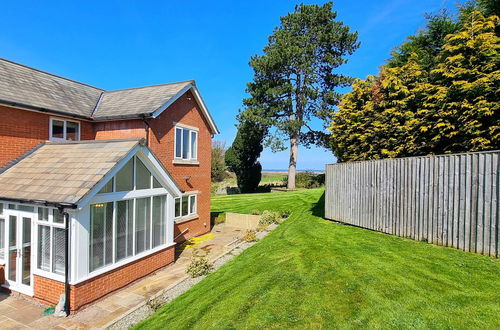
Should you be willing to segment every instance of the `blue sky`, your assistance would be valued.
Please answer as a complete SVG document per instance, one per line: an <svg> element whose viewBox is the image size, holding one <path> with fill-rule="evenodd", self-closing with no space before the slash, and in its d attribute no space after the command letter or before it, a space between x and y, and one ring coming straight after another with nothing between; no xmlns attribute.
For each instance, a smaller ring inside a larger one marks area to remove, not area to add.
<svg viewBox="0 0 500 330"><path fill-rule="evenodd" d="M18 62L106 89L117 89L195 79L200 90L221 131L216 139L225 140L229 146L236 134L235 117L244 97L246 83L252 79L252 69L247 65L251 56L261 52L275 26L279 25L279 17L293 11L296 2L292 1L46 1L10 1L2 2L2 18L0 22L0 56ZM388 0L384 1L338 0L333 3L339 19L359 33L360 47L340 71L361 79L370 74L376 74L379 66L387 59L391 50L424 25L424 14L455 6L456 0ZM301 148L299 152L298 169L324 169L324 164L336 161L331 152L320 148ZM260 160L264 169L285 169L288 164L288 152L275 153L265 149ZM321 127L321 122L313 122L316 127Z"/></svg>

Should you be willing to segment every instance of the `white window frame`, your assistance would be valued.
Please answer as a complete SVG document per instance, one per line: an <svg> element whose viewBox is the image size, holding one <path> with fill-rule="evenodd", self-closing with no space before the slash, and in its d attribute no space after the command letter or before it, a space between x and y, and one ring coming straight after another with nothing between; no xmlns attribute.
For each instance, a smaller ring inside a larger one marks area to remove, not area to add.
<svg viewBox="0 0 500 330"><path fill-rule="evenodd" d="M7 237L6 233L7 225L6 220L7 222L4 212L5 212L6 204L2 202L0 202L1 205L2 203L2 208L0 214L0 219L1 217L4 221L4 231L2 236L3 246L0 246L0 248L2 248L4 253L3 258L0 258L0 265L4 265L6 264L7 244Z"/></svg>
<svg viewBox="0 0 500 330"><path fill-rule="evenodd" d="M54 222L53 212L59 212L59 210L55 208L45 207L36 207L34 212L35 234L35 239L36 245L35 252L35 264L31 266L35 269L34 273L54 279L58 279L63 278L63 274L59 274L53 271L54 255L53 256L54 250L54 239L55 235L54 232L54 228L62 229L65 230L65 222L66 220L63 216L63 222L61 223ZM49 250L50 254L49 261L49 270L46 270L39 268L39 260L38 260L40 251L39 246L39 225L45 226L50 228L50 245ZM41 208L48 209L48 221L39 220L38 215L38 210Z"/></svg>
<svg viewBox="0 0 500 330"><path fill-rule="evenodd" d="M77 123L78 127L78 135L76 140L74 141L80 141L81 135L81 123L78 121L70 120L62 118L56 117L50 117L49 130L49 140L54 141L67 141L67 122ZM53 122L54 120L63 122L63 138L54 137L53 134Z"/></svg>
<svg viewBox="0 0 500 330"><path fill-rule="evenodd" d="M191 161L198 161L198 153L199 137L198 135L199 129L195 127L192 127L180 124L176 124L174 127L174 160ZM189 149L188 154L188 158L183 158L182 156L184 153L184 136L183 131L186 130L190 133L188 134L189 138L188 147ZM176 153L177 149L177 143L178 141L177 136L177 132L178 128L182 132L180 136L181 138L180 142L181 146L181 157L178 157ZM192 143L191 141L192 137L192 133L195 133L196 141L195 153L193 156Z"/></svg>
<svg viewBox="0 0 500 330"><path fill-rule="evenodd" d="M165 243L164 243L152 248L153 216L153 196L165 196L164 215L166 220L168 216L168 195L165 190L163 193L159 194L154 193L154 189L150 189L151 194L145 196L127 199L133 203L132 219L132 253L130 256L117 260L116 255L116 232L117 210L117 202L121 201L126 199L120 199L103 201L97 203L102 203L113 202L112 231L112 262L104 265L93 270L90 269L90 257L91 250L88 251L89 259L87 266L89 278L93 277L130 262L151 254L172 245L165 235ZM137 198L149 198L150 207L149 222L150 231L147 233L149 236L149 246L145 250L138 253L136 251L136 206ZM90 241L91 219L89 219L89 247L92 242ZM165 220L165 231L168 231L168 222ZM96 203L91 201L89 207Z"/></svg>
<svg viewBox="0 0 500 330"><path fill-rule="evenodd" d="M174 198L174 219L176 220L180 220L184 218L192 217L197 215L197 203L198 199L196 193L188 193L186 194L185 194L180 197ZM182 214L182 203L184 198L187 198L188 202L188 214ZM180 214L178 217L175 213L175 204L177 200L180 200ZM191 210L191 204L190 202L191 198L195 198L193 210L192 208Z"/></svg>

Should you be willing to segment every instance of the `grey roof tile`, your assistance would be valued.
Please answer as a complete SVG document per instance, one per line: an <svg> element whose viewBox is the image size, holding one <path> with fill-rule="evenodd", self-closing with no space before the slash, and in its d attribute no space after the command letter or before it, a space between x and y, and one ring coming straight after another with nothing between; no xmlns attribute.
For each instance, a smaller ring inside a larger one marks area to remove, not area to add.
<svg viewBox="0 0 500 330"><path fill-rule="evenodd" d="M0 58L0 102L4 103L37 108L70 115L99 120L118 118L131 118L149 114L161 107L174 97L186 87L190 85L194 85L194 81L188 81L112 91L108 91L32 68Z"/></svg>
<svg viewBox="0 0 500 330"><path fill-rule="evenodd" d="M0 199L42 200L52 203L77 203L93 187L124 157L141 141L137 139L133 140L103 140L60 143L62 142L48 142L0 174ZM94 163L86 163L82 161L90 157L94 159ZM85 165L83 173L78 171L83 169ZM107 152L102 152L104 147Z"/></svg>

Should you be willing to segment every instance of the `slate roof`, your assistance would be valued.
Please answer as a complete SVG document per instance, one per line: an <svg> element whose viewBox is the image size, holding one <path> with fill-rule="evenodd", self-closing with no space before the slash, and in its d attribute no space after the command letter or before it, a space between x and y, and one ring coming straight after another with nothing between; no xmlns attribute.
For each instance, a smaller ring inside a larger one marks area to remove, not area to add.
<svg viewBox="0 0 500 330"><path fill-rule="evenodd" d="M85 196L107 173L136 146L143 142L138 139L126 139L122 140L98 140L74 142L46 142L0 174L0 199L19 200L30 202L44 201L53 204L75 204Z"/></svg>
<svg viewBox="0 0 500 330"><path fill-rule="evenodd" d="M194 83L193 81L187 81L183 82L173 83L162 85L150 86L106 92L104 92L92 117L98 120L101 119L133 116L138 114L150 114L161 107L185 88Z"/></svg>
<svg viewBox="0 0 500 330"><path fill-rule="evenodd" d="M0 58L0 100L28 106L86 117L90 117L95 106L101 95L103 90L67 79L31 68L8 61Z"/></svg>
<svg viewBox="0 0 500 330"><path fill-rule="evenodd" d="M70 115L91 120L104 120L134 118L148 116L177 97L189 87L195 88L195 82L192 80L159 85L142 87L112 91L108 91L45 72L0 58L0 104L12 105L30 109ZM203 104L204 112L212 126L213 133L218 133L216 125Z"/></svg>

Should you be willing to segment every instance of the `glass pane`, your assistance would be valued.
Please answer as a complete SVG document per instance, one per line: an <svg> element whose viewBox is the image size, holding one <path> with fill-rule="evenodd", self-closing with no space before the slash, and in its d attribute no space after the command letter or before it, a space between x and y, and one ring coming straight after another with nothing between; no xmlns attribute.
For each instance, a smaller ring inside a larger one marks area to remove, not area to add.
<svg viewBox="0 0 500 330"><path fill-rule="evenodd" d="M90 272L96 269L112 262L112 240L110 239L112 236L112 225L113 205L112 202L96 204L91 205L90 242Z"/></svg>
<svg viewBox="0 0 500 330"><path fill-rule="evenodd" d="M183 129L183 146L182 159L190 159L189 146L189 132L191 132L187 129Z"/></svg>
<svg viewBox="0 0 500 330"><path fill-rule="evenodd" d="M4 218L0 218L0 260L3 260L5 256L5 220Z"/></svg>
<svg viewBox="0 0 500 330"><path fill-rule="evenodd" d="M112 179L108 181L99 192L100 193L109 193L113 192L113 186L114 178L110 178Z"/></svg>
<svg viewBox="0 0 500 330"><path fill-rule="evenodd" d="M107 204L106 202L105 225L106 225L105 232L105 265L110 264L113 262L113 202L108 202Z"/></svg>
<svg viewBox="0 0 500 330"><path fill-rule="evenodd" d="M60 120L52 120L52 137L57 138L63 139L64 137L64 132L63 134L64 128L64 122Z"/></svg>
<svg viewBox="0 0 500 330"><path fill-rule="evenodd" d="M48 216L49 210L48 208L38 207L38 220L41 221L48 221Z"/></svg>
<svg viewBox="0 0 500 330"><path fill-rule="evenodd" d="M136 189L150 189L151 187L151 174L150 172L139 158L137 156L136 161Z"/></svg>
<svg viewBox="0 0 500 330"><path fill-rule="evenodd" d="M31 218L23 217L23 224L22 222L23 230L23 235L22 242L23 242L21 251L22 255L22 265L21 263L22 270L21 275L22 273L22 283L26 285L30 285L31 281Z"/></svg>
<svg viewBox="0 0 500 330"><path fill-rule="evenodd" d="M15 204L8 204L8 209L16 210L17 208Z"/></svg>
<svg viewBox="0 0 500 330"><path fill-rule="evenodd" d="M0 215L4 214L3 213L4 208L4 204L2 203L0 203Z"/></svg>
<svg viewBox="0 0 500 330"><path fill-rule="evenodd" d="M133 219L133 201L125 200L123 201L117 201L117 205L116 226L115 230L116 234L116 246L115 244L116 261L123 259L129 256L133 255L133 240L133 227L132 223Z"/></svg>
<svg viewBox="0 0 500 330"><path fill-rule="evenodd" d="M53 228L54 232L53 249L52 255L53 255L52 271L57 274L64 275L65 267L65 230L61 228Z"/></svg>
<svg viewBox="0 0 500 330"><path fill-rule="evenodd" d="M133 156L116 175L115 177L116 181L116 191L129 191L133 190L133 181L134 165L133 158L134 160Z"/></svg>
<svg viewBox="0 0 500 330"><path fill-rule="evenodd" d="M197 159L197 132L193 131L191 131L191 158L193 159Z"/></svg>
<svg viewBox="0 0 500 330"><path fill-rule="evenodd" d="M154 196L153 199L153 212L152 216L153 228L153 239L152 246L155 247L165 243L166 233L165 205L166 200L166 196Z"/></svg>
<svg viewBox="0 0 500 330"><path fill-rule="evenodd" d="M53 212L53 222L56 223L64 223L64 217L62 213L57 209L54 209Z"/></svg>
<svg viewBox="0 0 500 330"><path fill-rule="evenodd" d="M190 204L189 206L190 210L190 214L192 214L196 213L196 195L192 195L190 196L189 197Z"/></svg>
<svg viewBox="0 0 500 330"><path fill-rule="evenodd" d="M79 124L80 123L67 121L66 124L66 139L69 140L75 141L79 139Z"/></svg>
<svg viewBox="0 0 500 330"><path fill-rule="evenodd" d="M183 196L182 199L182 215L188 215L189 213L189 205L188 196Z"/></svg>
<svg viewBox="0 0 500 330"><path fill-rule="evenodd" d="M180 217L181 215L181 198L176 198L175 201L175 217Z"/></svg>
<svg viewBox="0 0 500 330"><path fill-rule="evenodd" d="M150 241L150 198L141 198L136 200L136 222L135 227L136 247L135 252L139 253L149 249Z"/></svg>
<svg viewBox="0 0 500 330"><path fill-rule="evenodd" d="M16 281L17 261L17 216L9 216L9 236L8 243L9 249L9 254L8 256L9 260L8 265L9 263L8 278L9 280Z"/></svg>
<svg viewBox="0 0 500 330"><path fill-rule="evenodd" d="M182 129L177 127L175 133L176 131L175 141L176 145L175 146L175 157L178 158L182 158Z"/></svg>
<svg viewBox="0 0 500 330"><path fill-rule="evenodd" d="M23 211L30 212L34 212L34 207L32 206L22 205L18 205L18 210Z"/></svg>
<svg viewBox="0 0 500 330"><path fill-rule="evenodd" d="M50 227L41 225L39 225L38 228L38 268L46 271L50 271L50 239L51 235L50 231Z"/></svg>
<svg viewBox="0 0 500 330"><path fill-rule="evenodd" d="M158 180L154 177L153 178L153 188L162 188L162 187Z"/></svg>

